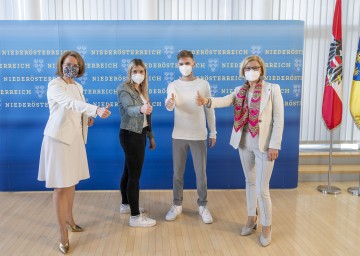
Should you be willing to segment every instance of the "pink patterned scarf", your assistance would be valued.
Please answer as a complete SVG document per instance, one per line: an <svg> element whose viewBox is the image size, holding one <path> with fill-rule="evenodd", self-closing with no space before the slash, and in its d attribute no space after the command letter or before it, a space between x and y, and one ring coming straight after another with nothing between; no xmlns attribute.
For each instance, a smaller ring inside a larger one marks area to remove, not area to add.
<svg viewBox="0 0 360 256"><path fill-rule="evenodd" d="M248 129L253 138L257 135L259 131L258 118L260 110L260 106L261 96L262 85L261 80L255 87L251 100L250 105L247 102L247 93L250 86L247 82L241 87L234 100L234 128L236 132L248 122Z"/></svg>

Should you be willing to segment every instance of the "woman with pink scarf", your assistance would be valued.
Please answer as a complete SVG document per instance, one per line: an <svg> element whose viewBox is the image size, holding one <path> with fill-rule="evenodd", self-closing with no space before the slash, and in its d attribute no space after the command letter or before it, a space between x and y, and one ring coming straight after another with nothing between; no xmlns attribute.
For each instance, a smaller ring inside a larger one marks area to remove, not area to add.
<svg viewBox="0 0 360 256"><path fill-rule="evenodd" d="M259 56L253 55L245 58L242 63L240 70L240 76L245 78L245 82L242 86L236 87L232 93L223 97L218 97L204 98L198 92L197 99L198 106L204 105L210 108L219 108L234 105L234 123L230 141L230 145L239 150L239 153L246 181L246 194L248 219L241 231L241 235L245 236L253 233L257 228L258 223L257 208L258 201L260 216L260 223L262 226L262 231L260 235L260 243L264 246L268 246L271 242L272 207L269 189L269 184L273 169L275 159L277 159L281 145L284 122L284 106L280 88L278 84L272 84L263 80L265 75L265 65L263 60Z"/></svg>

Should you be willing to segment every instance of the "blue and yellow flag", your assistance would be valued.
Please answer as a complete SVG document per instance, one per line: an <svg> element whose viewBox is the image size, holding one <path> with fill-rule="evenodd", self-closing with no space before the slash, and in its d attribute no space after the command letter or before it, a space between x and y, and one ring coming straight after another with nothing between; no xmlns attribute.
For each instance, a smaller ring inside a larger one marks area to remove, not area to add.
<svg viewBox="0 0 360 256"><path fill-rule="evenodd" d="M360 39L359 37L359 41L357 53L355 62L355 66L353 79L350 97L350 111L353 118L358 127L360 128Z"/></svg>

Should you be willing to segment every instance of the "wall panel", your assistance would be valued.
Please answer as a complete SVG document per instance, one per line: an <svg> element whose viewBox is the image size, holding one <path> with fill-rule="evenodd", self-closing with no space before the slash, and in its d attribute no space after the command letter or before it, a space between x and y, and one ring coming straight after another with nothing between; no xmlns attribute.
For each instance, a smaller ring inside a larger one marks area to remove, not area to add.
<svg viewBox="0 0 360 256"><path fill-rule="evenodd" d="M302 95L302 119L300 137L302 143L320 143L329 140L329 133L324 126L321 115L322 99L326 67L331 36L331 30L335 0L318 0L314 1L304 0L263 0L272 2L269 11L273 20L305 20L305 28ZM41 6L42 19L47 20L106 20L110 19L117 20L135 20L139 19L140 0L41 0ZM157 0L158 10L158 19L163 20L249 20L253 19L253 13L257 12L259 7L250 0ZM358 143L360 136L359 130L354 124L348 109L350 90L359 35L360 15L360 0L342 0L343 34L343 121L339 128L334 131L334 140L340 142L349 142ZM0 0L0 19L8 20L15 19L22 19L25 10L21 9L22 2L27 0Z"/></svg>

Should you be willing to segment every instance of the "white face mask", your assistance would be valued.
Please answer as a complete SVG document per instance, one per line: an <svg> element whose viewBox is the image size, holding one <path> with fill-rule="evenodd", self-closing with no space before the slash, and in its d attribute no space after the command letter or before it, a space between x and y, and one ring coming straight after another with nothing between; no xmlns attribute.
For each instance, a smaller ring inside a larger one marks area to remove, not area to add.
<svg viewBox="0 0 360 256"><path fill-rule="evenodd" d="M192 72L192 66L188 65L181 65L183 66L179 66L179 70L183 76L189 76Z"/></svg>
<svg viewBox="0 0 360 256"><path fill-rule="evenodd" d="M131 77L132 81L137 84L141 84L139 83L143 82L144 78L144 75L140 74L133 74Z"/></svg>
<svg viewBox="0 0 360 256"><path fill-rule="evenodd" d="M257 81L260 77L260 71L248 70L250 71L246 71L245 73L245 77L247 81L252 81L250 82Z"/></svg>

